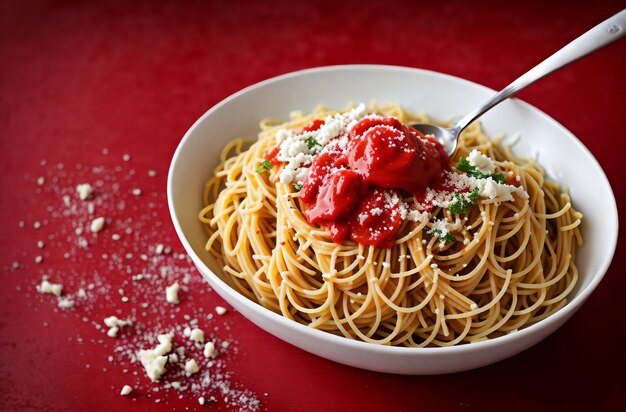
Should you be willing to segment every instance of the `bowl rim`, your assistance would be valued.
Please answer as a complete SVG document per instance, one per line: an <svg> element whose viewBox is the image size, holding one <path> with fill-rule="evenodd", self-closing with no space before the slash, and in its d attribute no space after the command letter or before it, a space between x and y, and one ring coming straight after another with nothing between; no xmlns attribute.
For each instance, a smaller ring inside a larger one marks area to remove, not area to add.
<svg viewBox="0 0 626 412"><path fill-rule="evenodd" d="M210 275L217 288L228 294L240 304L272 321L312 338L327 342L333 345L339 345L373 353L404 355L448 354L486 350L520 340L557 322L562 318L566 319L575 312L596 288L605 275L611 263L616 249L619 225L616 200L610 182L598 161L584 144L570 131L546 113L532 105L516 98L511 98L526 109L530 109L536 114L567 135L599 170L610 195L611 210L607 212L607 217L615 222L608 232L610 247L605 256L598 271L594 273L589 283L561 309L544 319L516 332L495 338L468 344L440 347L410 347L383 345L351 339L306 326L276 313L245 297L226 283L205 264L195 252L187 239L178 219L174 205L173 194L173 182L175 170L183 148L197 127L208 117L225 105L253 90L292 78L333 71L381 71L409 73L439 77L452 82L462 83L495 94L496 91L478 83L455 76L425 69L402 66L370 64L348 64L313 67L282 74L250 85L228 96L210 108L195 121L181 139L173 155L168 172L167 187L167 199L171 218L177 234L187 253L205 278Z"/></svg>

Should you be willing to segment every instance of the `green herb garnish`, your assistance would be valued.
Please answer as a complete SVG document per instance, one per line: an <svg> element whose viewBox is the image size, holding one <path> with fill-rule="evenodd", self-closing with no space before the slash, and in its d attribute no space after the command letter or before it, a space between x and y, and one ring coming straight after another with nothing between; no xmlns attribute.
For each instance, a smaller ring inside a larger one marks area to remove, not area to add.
<svg viewBox="0 0 626 412"><path fill-rule="evenodd" d="M483 177L483 174L477 170L475 166L471 165L468 160L464 157L461 157L457 166L457 170L465 172L472 176L480 178Z"/></svg>
<svg viewBox="0 0 626 412"><path fill-rule="evenodd" d="M461 157L457 166L457 170L465 172L471 176L479 179L483 178L487 178L491 177L496 183L505 184L506 182L505 176L501 173L495 174L485 174L479 171L475 166L471 165L465 157Z"/></svg>
<svg viewBox="0 0 626 412"><path fill-rule="evenodd" d="M505 184L506 182L505 176L501 173L497 173L499 174L495 174L491 175L491 178L496 182L501 184Z"/></svg>
<svg viewBox="0 0 626 412"><path fill-rule="evenodd" d="M321 146L321 145L313 136L309 136L311 137L307 138L306 143L309 149L311 149L315 146Z"/></svg>
<svg viewBox="0 0 626 412"><path fill-rule="evenodd" d="M269 160L264 160L256 170L257 173L262 173L271 170L273 166L272 162Z"/></svg>
<svg viewBox="0 0 626 412"><path fill-rule="evenodd" d="M479 188L477 187L468 195L468 199L472 204L476 204L477 202L478 197L479 193Z"/></svg>
<svg viewBox="0 0 626 412"><path fill-rule="evenodd" d="M293 183L293 188L298 191L302 189L302 184L295 183L294 185Z"/></svg>
<svg viewBox="0 0 626 412"><path fill-rule="evenodd" d="M448 244L453 242L457 240L456 239L455 237L451 232L447 231L444 237L443 233L441 229L435 229L430 232L430 233L436 235L439 239L441 243Z"/></svg>
<svg viewBox="0 0 626 412"><path fill-rule="evenodd" d="M467 196L468 200L464 200L462 196L458 193L454 193L455 201L450 204L448 208L449 211L454 214L464 214L467 212L467 208L471 205L476 204L478 196L479 190L477 186L471 193Z"/></svg>
<svg viewBox="0 0 626 412"><path fill-rule="evenodd" d="M449 205L448 209L450 213L457 214L465 214L467 210L467 208L470 204L469 202L465 202L458 193L454 193L455 201Z"/></svg>

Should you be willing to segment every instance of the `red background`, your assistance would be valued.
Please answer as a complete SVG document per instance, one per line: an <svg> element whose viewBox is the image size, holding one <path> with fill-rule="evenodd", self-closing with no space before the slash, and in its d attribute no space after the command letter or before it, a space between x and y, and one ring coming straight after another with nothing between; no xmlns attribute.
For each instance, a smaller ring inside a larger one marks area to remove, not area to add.
<svg viewBox="0 0 626 412"><path fill-rule="evenodd" d="M102 266L101 275L115 285L117 276L100 263L57 258L49 247L42 266L33 264L38 236L31 226L33 219L46 215L34 181L45 158L49 163L122 165L121 153L130 153L138 170L156 169L155 179L139 172L133 183L156 194L158 219L164 223L153 234L181 250L168 217L164 194L167 169L174 150L185 131L205 110L239 89L269 77L304 68L346 63L376 63L418 67L451 74L499 89L575 37L626 6L624 1L598 1L578 7L576 2L428 2L382 1L237 2L233 1L176 2L30 1L0 2L0 228L1 299L0 304L0 410L183 410L199 408L195 398L167 392L159 405L138 393L134 400L119 396L119 389L127 380L120 367L105 360L112 348L81 343L74 337L102 339L103 334L81 320L81 307L69 316L38 296L33 288L46 270L64 274L67 283L93 265ZM546 341L508 360L478 370L443 376L409 377L368 372L327 361L293 347L260 330L237 313L227 315L239 350L228 358L233 381L256 392L266 410L562 410L618 410L626 405L622 381L625 362L623 303L625 256L623 228L613 263L601 285L574 318ZM626 41L622 40L529 88L518 96L554 117L577 136L599 160L613 186L619 209L626 200L624 153L626 133ZM214 293L191 292L206 313L223 301ZM96 305L88 316L97 320L110 314L107 305ZM144 211L139 205L127 211L138 219ZM51 219L46 233L62 229ZM23 262L20 270L11 270L12 261ZM22 218L30 225L26 230L17 226ZM108 157L101 154L104 147L111 149ZM210 408L228 409L220 402Z"/></svg>

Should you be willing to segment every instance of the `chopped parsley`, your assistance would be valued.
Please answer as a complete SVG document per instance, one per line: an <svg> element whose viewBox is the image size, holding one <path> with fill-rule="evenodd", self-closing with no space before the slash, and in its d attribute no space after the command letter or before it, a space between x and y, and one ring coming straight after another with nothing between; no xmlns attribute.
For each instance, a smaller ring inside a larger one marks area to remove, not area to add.
<svg viewBox="0 0 626 412"><path fill-rule="evenodd" d="M446 232L445 236L442 235L443 233L441 229L435 229L430 232L438 237L441 243L448 244L453 242L457 240L456 239L455 237L451 232L447 231Z"/></svg>
<svg viewBox="0 0 626 412"><path fill-rule="evenodd" d="M467 208L471 205L476 204L479 192L479 188L477 187L467 196L468 200L466 202L463 198L459 193L454 193L455 200L449 205L448 209L451 213L456 214L464 214L467 212Z"/></svg>
<svg viewBox="0 0 626 412"><path fill-rule="evenodd" d="M469 201L473 203L471 204L476 204L478 197L479 193L479 189L477 186L468 196Z"/></svg>
<svg viewBox="0 0 626 412"><path fill-rule="evenodd" d="M471 165L469 161L465 157L461 157L457 165L457 169L466 173L473 177L481 179L482 178L487 178L491 177L496 183L505 184L506 182L505 176L501 173L495 174L485 174L479 171L475 166Z"/></svg>
<svg viewBox="0 0 626 412"><path fill-rule="evenodd" d="M311 137L307 138L306 143L309 149L311 149L315 146L321 146L321 145L313 136L309 136Z"/></svg>
<svg viewBox="0 0 626 412"><path fill-rule="evenodd" d="M491 178L496 182L501 184L505 184L506 182L505 176L501 173L497 173L499 174L495 174L491 175Z"/></svg>
<svg viewBox="0 0 626 412"><path fill-rule="evenodd" d="M269 160L264 160L256 170L257 173L263 173L272 169L273 165L271 161Z"/></svg>
<svg viewBox="0 0 626 412"><path fill-rule="evenodd" d="M293 183L293 187L295 190L299 190L298 191L302 189L302 184L295 183L294 185Z"/></svg>
<svg viewBox="0 0 626 412"><path fill-rule="evenodd" d="M465 172L474 177L479 178L483 178L485 175L479 171L478 171L476 167L470 164L466 157L461 157L457 166L457 170Z"/></svg>

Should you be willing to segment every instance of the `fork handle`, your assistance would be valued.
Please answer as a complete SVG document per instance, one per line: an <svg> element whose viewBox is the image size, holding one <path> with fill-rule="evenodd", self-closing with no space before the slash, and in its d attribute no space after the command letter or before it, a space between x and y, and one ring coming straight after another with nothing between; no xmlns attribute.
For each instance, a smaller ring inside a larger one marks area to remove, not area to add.
<svg viewBox="0 0 626 412"><path fill-rule="evenodd" d="M458 121L455 127L459 132L480 116L504 100L514 95L536 81L557 70L605 46L623 37L626 33L626 8L617 14L599 24L574 40L514 81L491 98L482 105Z"/></svg>

